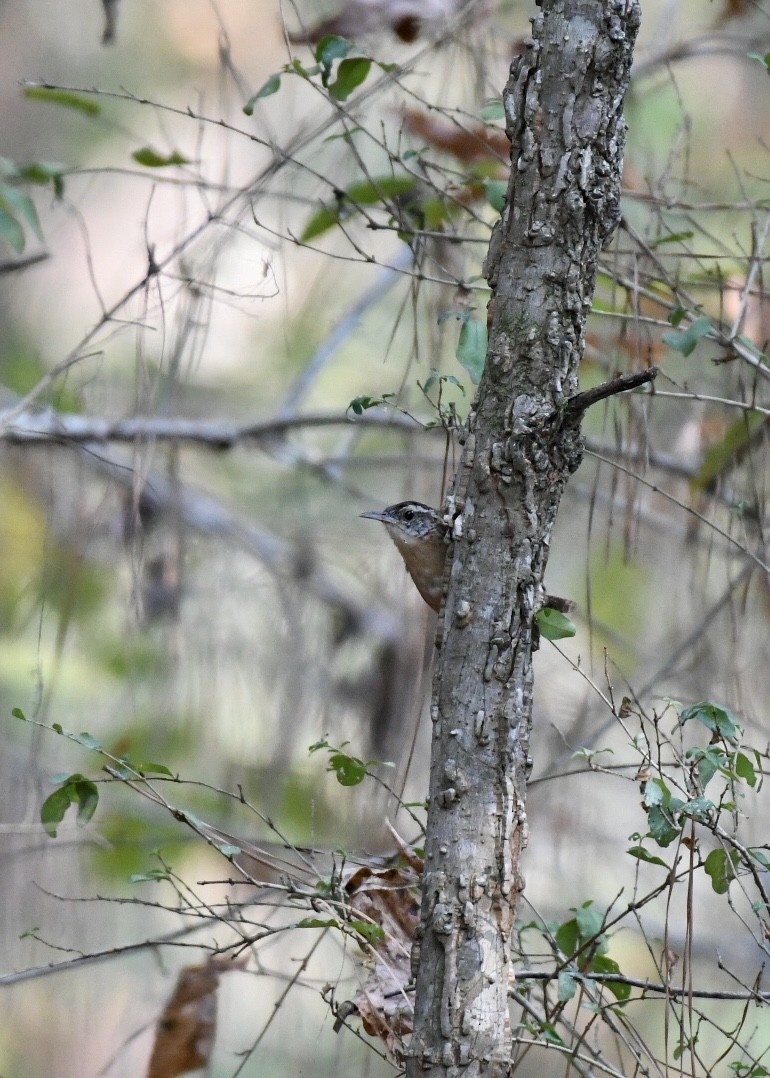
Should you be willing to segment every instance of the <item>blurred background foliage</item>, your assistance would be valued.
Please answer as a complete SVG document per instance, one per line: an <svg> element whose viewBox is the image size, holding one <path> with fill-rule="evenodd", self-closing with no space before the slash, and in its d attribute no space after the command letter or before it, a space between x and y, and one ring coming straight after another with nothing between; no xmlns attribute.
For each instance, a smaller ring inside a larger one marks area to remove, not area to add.
<svg viewBox="0 0 770 1078"><path fill-rule="evenodd" d="M152 884L126 881L163 863L223 901L230 868L166 810L103 775L101 758L50 730L88 731L113 757L161 764L185 784L161 783L171 802L229 834L267 843L272 824L297 845L387 850L386 816L412 834L383 789L344 789L308 745L324 736L363 758L393 762L377 773L415 801L424 796L429 722L423 714L433 625L383 534L357 514L409 496L438 504L458 448L437 420L466 413L475 388L456 355L463 319L483 323L488 296L481 267L507 168L499 118L480 136L532 13L524 3L474 5L469 16L432 4L414 41L400 25L361 23L360 48L377 62L351 96L336 101L313 72L313 46L288 40L335 14L328 6L221 0L120 0L113 43L104 45L100 5L17 0L0 5L3 135L0 198L0 390L3 407L30 416L175 417L246 424L332 412L350 423L287 428L225 448L139 437L132 443L6 440L0 452L0 686L4 749L0 759L4 959L8 973L161 936L176 924ZM770 23L763 5L646 2L632 89L622 228L607 253L588 333L582 385L655 361L663 366L656 393L592 410L585 425L590 450L567 495L553 541L548 589L578 600L577 638L539 654L527 900L547 911L613 896L623 873L600 850L645 825L637 798L575 778L551 781L581 744L624 751L624 732L610 728L595 742L607 712L580 672L642 698L724 699L753 733L766 730L768 593L763 554L767 412L750 412L763 393L769 309L762 282L767 233ZM176 959L153 951L3 986L0 1074L140 1074ZM336 1038L319 989L349 970L344 949L326 942L307 969L305 1004L280 1015L243 1074L385 1074L393 1070L351 1039ZM210 1074L232 1074L291 974L291 946L279 935L263 967L223 979L217 1047ZM40 806L62 775L83 772L101 783L97 815L82 829L68 815L55 841L40 826ZM392 175L414 177L414 189L379 203L379 190ZM351 400L383 401L363 413L401 426L357 424ZM700 317L709 321L691 349L677 337ZM480 154L452 143L458 130L483 143ZM243 108L278 73L281 86ZM30 94L24 80L57 88ZM333 227L313 236L321 212ZM629 962L644 961L627 937ZM10 717L17 707L38 727Z"/></svg>

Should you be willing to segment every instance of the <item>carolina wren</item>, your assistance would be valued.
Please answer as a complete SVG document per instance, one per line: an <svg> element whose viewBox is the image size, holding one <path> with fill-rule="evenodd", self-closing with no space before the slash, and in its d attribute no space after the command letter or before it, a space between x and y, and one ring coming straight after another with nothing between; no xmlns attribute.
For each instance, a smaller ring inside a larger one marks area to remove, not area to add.
<svg viewBox="0 0 770 1078"><path fill-rule="evenodd" d="M425 602L438 613L441 604L443 577L449 527L444 521L440 512L423 503L415 501L404 501L388 507L381 511L371 511L360 514L364 518L377 520L383 523L401 555L408 572Z"/></svg>
<svg viewBox="0 0 770 1078"><path fill-rule="evenodd" d="M441 512L423 503L415 501L404 501L388 507L381 511L369 511L359 515L364 518L377 520L383 523L401 555L408 572L425 602L436 612L440 611L447 544L451 529L442 516ZM574 602L546 594L543 605L567 613L574 608Z"/></svg>

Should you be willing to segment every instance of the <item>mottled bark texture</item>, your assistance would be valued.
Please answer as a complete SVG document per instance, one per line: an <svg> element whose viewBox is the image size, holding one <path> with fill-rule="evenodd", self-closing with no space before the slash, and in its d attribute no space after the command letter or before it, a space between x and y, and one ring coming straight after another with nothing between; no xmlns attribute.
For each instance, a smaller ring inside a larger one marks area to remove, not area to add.
<svg viewBox="0 0 770 1078"><path fill-rule="evenodd" d="M532 617L539 606L552 529L562 492L582 453L578 419L571 419L564 406L575 390L599 252L618 224L620 180L625 130L622 108L640 14L636 0L544 0L523 54L513 64L503 97L512 147L512 169L506 205L490 246L486 272L493 291L486 367L469 422L463 462L455 482L455 540L434 682L432 755L422 914L412 962L416 972L415 1029L406 1060L408 1076L508 1075L512 1066L508 994L512 973L509 944L521 879L518 861L527 836L525 801L533 685L532 652L538 643Z"/></svg>

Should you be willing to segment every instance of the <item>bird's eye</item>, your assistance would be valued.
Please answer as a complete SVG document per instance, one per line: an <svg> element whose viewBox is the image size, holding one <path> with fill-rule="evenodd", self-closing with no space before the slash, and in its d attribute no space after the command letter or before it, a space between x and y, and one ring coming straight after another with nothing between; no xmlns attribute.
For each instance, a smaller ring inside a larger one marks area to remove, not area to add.
<svg viewBox="0 0 770 1078"><path fill-rule="evenodd" d="M408 508L404 510L403 516L405 521L410 522L414 519L415 514L413 509Z"/></svg>

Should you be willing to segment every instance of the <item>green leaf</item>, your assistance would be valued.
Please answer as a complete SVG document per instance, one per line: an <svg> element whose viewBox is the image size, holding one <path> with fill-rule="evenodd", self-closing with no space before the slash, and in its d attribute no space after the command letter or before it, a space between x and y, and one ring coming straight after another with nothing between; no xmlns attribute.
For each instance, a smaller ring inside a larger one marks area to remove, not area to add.
<svg viewBox="0 0 770 1078"><path fill-rule="evenodd" d="M736 774L752 788L757 784L757 774L750 760L742 752L737 752L735 756L734 767Z"/></svg>
<svg viewBox="0 0 770 1078"><path fill-rule="evenodd" d="M656 777L647 780L644 787L643 798L644 805L649 808L654 806L667 805L671 799L670 791L663 780Z"/></svg>
<svg viewBox="0 0 770 1078"><path fill-rule="evenodd" d="M704 864L705 871L711 880L712 888L717 894L724 894L728 891L730 883L736 878L735 866L738 862L739 856L735 850L730 853L721 848L712 851L706 858Z"/></svg>
<svg viewBox="0 0 770 1078"><path fill-rule="evenodd" d="M508 185L507 181L501 180L491 180L487 179L484 184L486 197L487 201L497 212L502 213L505 203L505 199Z"/></svg>
<svg viewBox="0 0 770 1078"><path fill-rule="evenodd" d="M386 404L385 399L364 395L354 398L349 404L347 410L351 410L356 415L362 415L366 410Z"/></svg>
<svg viewBox="0 0 770 1078"><path fill-rule="evenodd" d="M646 848L641 845L637 845L626 850L627 854L647 863L659 866L668 869L669 867L665 861L649 852Z"/></svg>
<svg viewBox="0 0 770 1078"><path fill-rule="evenodd" d="M560 950L564 955L569 956L573 955L577 949L579 944L579 931L575 917L559 925L554 934L556 942Z"/></svg>
<svg viewBox="0 0 770 1078"><path fill-rule="evenodd" d="M92 818L98 805L99 795L97 786L91 781L81 776L71 786L73 790L75 799L78 805L77 818L79 823L85 824Z"/></svg>
<svg viewBox="0 0 770 1078"><path fill-rule="evenodd" d="M649 835L659 846L666 848L679 836L681 829L675 825L669 812L658 806L652 806L648 812L648 819Z"/></svg>
<svg viewBox="0 0 770 1078"><path fill-rule="evenodd" d="M28 721L23 711L19 707L14 707L11 712L12 716L22 721Z"/></svg>
<svg viewBox="0 0 770 1078"><path fill-rule="evenodd" d="M31 199L25 194L9 184L0 184L0 203L5 203L8 210L24 218L38 238L42 241L43 237L36 209Z"/></svg>
<svg viewBox="0 0 770 1078"><path fill-rule="evenodd" d="M601 932L603 924L603 917L599 911L590 903L586 903L575 911L575 919L579 930L581 943L598 936Z"/></svg>
<svg viewBox="0 0 770 1078"><path fill-rule="evenodd" d="M23 93L26 98L33 100L40 100L80 112L92 117L100 114L101 108L96 101L71 91L44 86L28 86L23 88Z"/></svg>
<svg viewBox="0 0 770 1078"><path fill-rule="evenodd" d="M328 927L335 928L339 928L340 926L337 920L329 918L325 919L312 917L306 917L297 922L296 927L301 928L324 928Z"/></svg>
<svg viewBox="0 0 770 1078"><path fill-rule="evenodd" d="M743 731L735 716L726 708L708 701L702 701L688 707L681 711L677 726L683 726L688 722L694 720L703 724L706 728L728 740L737 740L741 735Z"/></svg>
<svg viewBox="0 0 770 1078"><path fill-rule="evenodd" d="M366 767L363 761L341 752L335 752L329 757L329 769L334 771L340 785L350 787L360 784L366 776Z"/></svg>
<svg viewBox="0 0 770 1078"><path fill-rule="evenodd" d="M329 95L339 101L345 101L354 90L365 81L371 68L372 60L366 57L358 57L344 60L338 65L336 81L328 87Z"/></svg>
<svg viewBox="0 0 770 1078"><path fill-rule="evenodd" d="M136 765L135 770L143 775L148 774L162 774L173 778L173 774L168 767L160 763L144 762Z"/></svg>
<svg viewBox="0 0 770 1078"><path fill-rule="evenodd" d="M214 840L213 845L226 857L231 857L243 852L241 847L230 843L224 842L220 843Z"/></svg>
<svg viewBox="0 0 770 1078"><path fill-rule="evenodd" d="M353 182L345 191L339 193L335 202L324 206L312 216L305 226L300 238L302 242L309 242L343 221L358 213L361 206L383 203L389 198L399 198L411 191L416 186L414 177L403 175L386 175L367 180Z"/></svg>
<svg viewBox="0 0 770 1078"><path fill-rule="evenodd" d="M711 800L704 796L700 796L688 801L679 808L680 813L698 821L706 823L710 821L715 810L715 805Z"/></svg>
<svg viewBox="0 0 770 1078"><path fill-rule="evenodd" d="M496 98L487 101L482 108L480 114L481 118L486 121L500 120L505 118L504 106L502 100Z"/></svg>
<svg viewBox="0 0 770 1078"><path fill-rule="evenodd" d="M351 41L336 35L326 35L317 43L314 54L315 58L322 68L322 82L325 87L328 83L329 75L335 60L343 60L351 51L355 47Z"/></svg>
<svg viewBox="0 0 770 1078"><path fill-rule="evenodd" d="M49 836L53 838L57 837L57 827L62 821L72 802L70 795L69 786L65 784L46 798L42 805L40 814L41 822Z"/></svg>
<svg viewBox="0 0 770 1078"><path fill-rule="evenodd" d="M151 168L160 168L179 165L190 164L189 160L175 150L169 155L165 156L158 153L150 147L145 147L133 152L131 156L140 165Z"/></svg>
<svg viewBox="0 0 770 1078"><path fill-rule="evenodd" d="M0 198L0 235L17 254L21 254L24 250L25 242L23 230L14 216L2 207Z"/></svg>
<svg viewBox="0 0 770 1078"><path fill-rule="evenodd" d="M30 183L41 185L45 185L50 182L55 184L67 170L67 166L61 163L47 162L32 162L25 165L18 166L18 176Z"/></svg>
<svg viewBox="0 0 770 1078"><path fill-rule="evenodd" d="M561 970L558 976L558 998L560 1002L566 1002L573 998L577 991L579 983L579 979L571 972L566 970Z"/></svg>
<svg viewBox="0 0 770 1078"><path fill-rule="evenodd" d="M385 937L385 931L380 925L373 923L354 919L349 922L350 927L356 931L361 936L371 945L375 945L384 941Z"/></svg>
<svg viewBox="0 0 770 1078"><path fill-rule="evenodd" d="M680 306L678 306L672 310L667 319L670 324L675 328L679 326L688 313L687 309Z"/></svg>
<svg viewBox="0 0 770 1078"><path fill-rule="evenodd" d="M128 877L128 882L132 883L149 882L158 882L171 879L170 874L168 870L161 868L151 869L146 872L133 874Z"/></svg>
<svg viewBox="0 0 770 1078"><path fill-rule="evenodd" d="M99 741L87 732L82 732L77 735L74 735L74 739L80 744L85 747L92 750L101 750L103 746L100 741Z"/></svg>
<svg viewBox="0 0 770 1078"><path fill-rule="evenodd" d="M556 640L574 637L576 633L576 626L565 614L550 607L544 607L535 614L535 621L542 636L550 640Z"/></svg>
<svg viewBox="0 0 770 1078"><path fill-rule="evenodd" d="M592 961L589 968L591 972L605 974L620 974L621 970L617 962L611 958L605 955L597 955ZM602 983L620 1002L624 1002L630 997L631 991L631 986L621 981L603 981Z"/></svg>
<svg viewBox="0 0 770 1078"><path fill-rule="evenodd" d="M355 182L349 185L345 192L347 198L359 205L371 205L383 202L387 198L400 198L414 189L416 182L415 177L408 175L400 174L394 175L389 174Z"/></svg>
<svg viewBox="0 0 770 1078"><path fill-rule="evenodd" d="M744 412L740 417L729 425L717 442L709 447L705 454L701 465L692 481L694 487L701 490L706 490L729 468L735 465L741 458L755 437L766 424L767 417L760 412Z"/></svg>
<svg viewBox="0 0 770 1078"><path fill-rule="evenodd" d="M651 248L656 248L662 245L692 239L694 236L694 232L690 231L684 231L677 233L670 233L657 239L650 244Z"/></svg>
<svg viewBox="0 0 770 1078"><path fill-rule="evenodd" d="M41 821L47 833L52 837L57 837L57 829L71 804L77 804L77 819L80 824L87 823L93 816L98 805L99 796L97 786L81 774L77 773L68 776L59 788L46 799L41 807Z"/></svg>
<svg viewBox="0 0 770 1078"><path fill-rule="evenodd" d="M679 334L663 334L662 340L672 348L687 357L693 352L699 340L710 332L712 328L711 320L704 316L700 316L694 320L688 328Z"/></svg>
<svg viewBox="0 0 770 1078"><path fill-rule="evenodd" d="M276 73L271 75L258 91L251 97L243 108L243 112L250 117L253 113L256 102L261 99L271 96L277 92L280 88L281 78L280 74Z"/></svg>
<svg viewBox="0 0 770 1078"><path fill-rule="evenodd" d="M463 324L461 328L456 351L456 356L459 362L467 372L472 382L478 384L484 369L487 347L487 329L486 322L468 316L463 319Z"/></svg>

